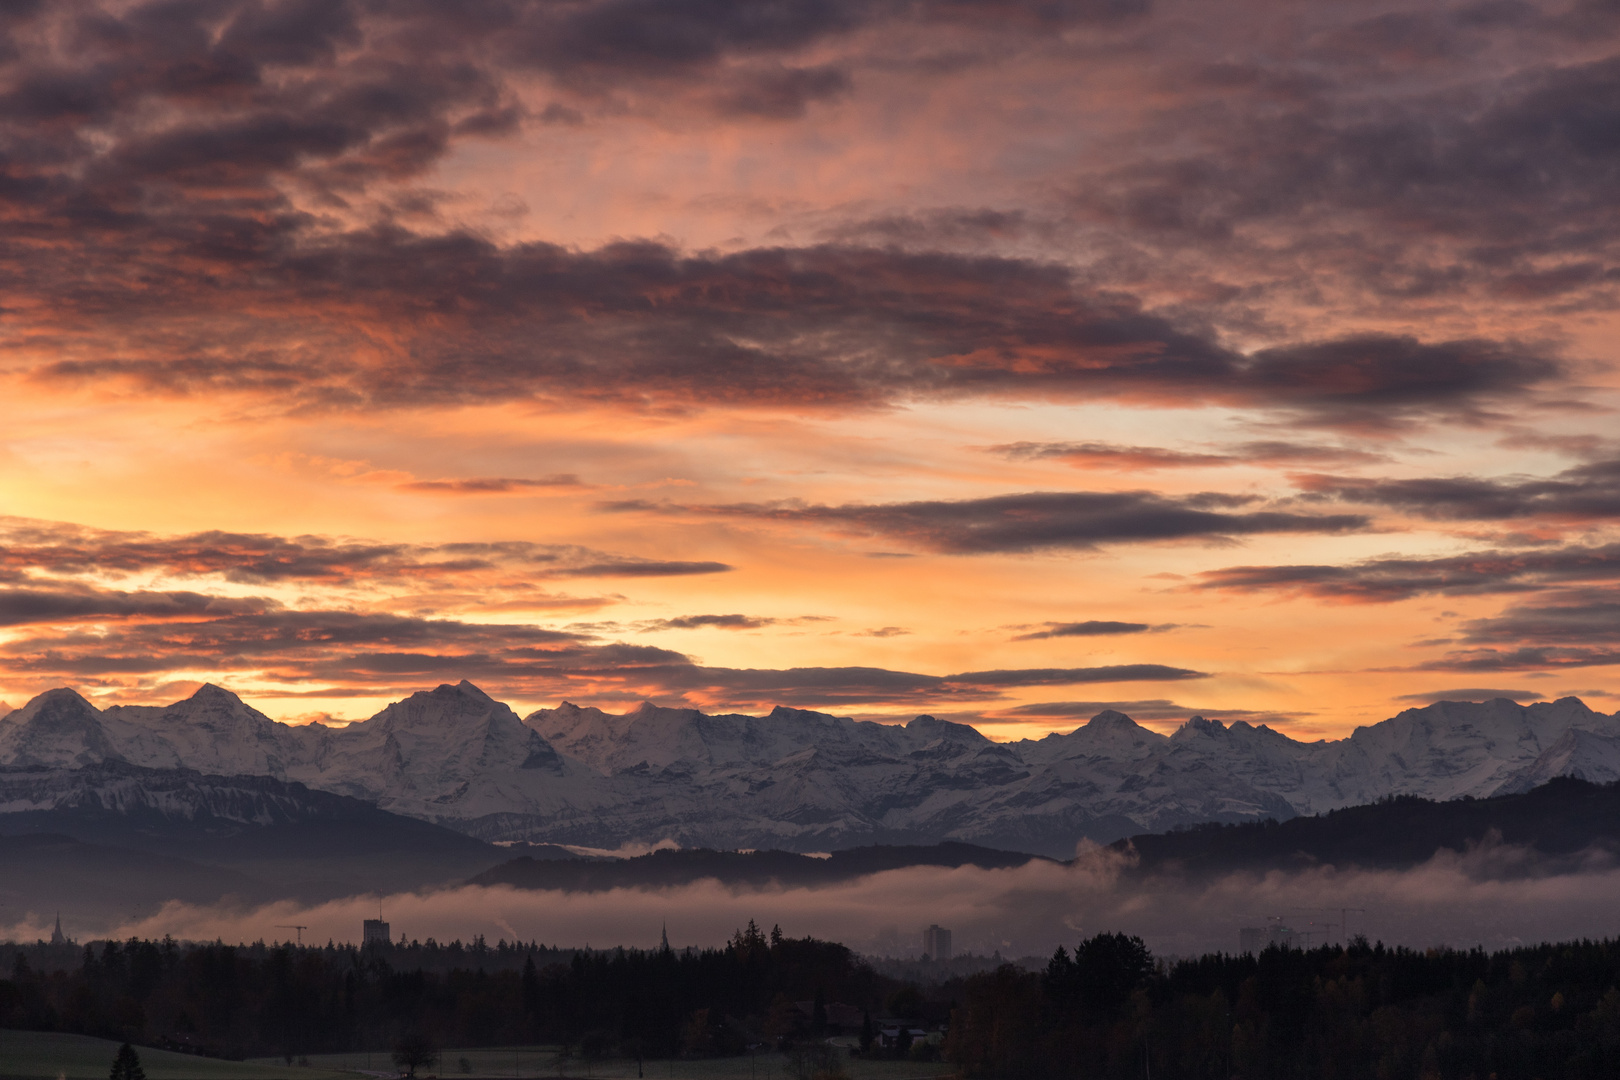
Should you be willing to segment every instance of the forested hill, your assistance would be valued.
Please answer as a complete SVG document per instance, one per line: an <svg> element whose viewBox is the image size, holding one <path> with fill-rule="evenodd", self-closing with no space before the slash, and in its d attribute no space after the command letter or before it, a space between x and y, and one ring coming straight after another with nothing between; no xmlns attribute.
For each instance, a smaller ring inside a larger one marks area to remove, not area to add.
<svg viewBox="0 0 1620 1080"><path fill-rule="evenodd" d="M918 866L954 868L970 865L988 869L1017 867L1042 857L996 850L963 843L950 842L923 846L869 846L836 851L823 858L776 850L744 852L697 849L656 851L643 856L613 861L579 859L563 860L520 857L475 876L468 884L488 885L505 884L521 888L589 892L622 888L675 886L702 879L715 879L728 886L762 886L772 883L793 887L827 885L883 871Z"/></svg>
<svg viewBox="0 0 1620 1080"><path fill-rule="evenodd" d="M1620 851L1620 784L1598 785L1571 778L1558 778L1528 792L1485 799L1429 800L1407 795L1309 817L1242 825L1204 825L1166 833L1140 835L1112 844L1113 850L1136 853L1135 874L1179 873L1197 877L1243 870L1294 869L1330 864L1341 867L1404 868L1425 862L1441 849L1457 850L1495 842L1525 846L1554 863L1596 848ZM1044 857L952 842L923 846L869 846L836 851L824 858L781 851L662 850L623 860L522 856L472 877L468 883L578 892L606 891L614 888L669 887L711 878L729 886L815 887L905 867L1015 868Z"/></svg>
<svg viewBox="0 0 1620 1080"><path fill-rule="evenodd" d="M1596 848L1620 850L1620 783L1599 785L1572 778L1557 778L1528 792L1483 799L1465 798L1440 802L1405 795L1313 816L1252 824L1199 826L1167 833L1139 835L1111 846L1121 852L1133 849L1139 858L1137 874L1177 871L1196 876L1237 870L1301 868L1321 864L1375 868L1405 868L1427 861L1441 848L1463 851L1470 845L1493 842L1522 845L1554 860Z"/></svg>

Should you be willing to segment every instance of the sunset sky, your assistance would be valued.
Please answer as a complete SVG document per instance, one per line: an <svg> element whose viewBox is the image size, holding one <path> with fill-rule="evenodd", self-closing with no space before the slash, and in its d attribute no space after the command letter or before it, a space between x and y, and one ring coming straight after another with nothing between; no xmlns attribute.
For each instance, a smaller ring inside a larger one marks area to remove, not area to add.
<svg viewBox="0 0 1620 1080"><path fill-rule="evenodd" d="M1582 698L1605 713L1620 707L1620 7L1613 2L1200 3L1171 0L409 0L111 3L41 0L0 6L0 696L12 704L64 684L103 704L169 702L212 680L280 719L360 719L405 693L467 678L523 712L565 700L619 710L643 701L757 713L780 703L868 718L950 717L1004 739L1068 729L1108 706L1167 731L1191 714L1264 722L1299 738L1335 737L1436 697Z"/></svg>

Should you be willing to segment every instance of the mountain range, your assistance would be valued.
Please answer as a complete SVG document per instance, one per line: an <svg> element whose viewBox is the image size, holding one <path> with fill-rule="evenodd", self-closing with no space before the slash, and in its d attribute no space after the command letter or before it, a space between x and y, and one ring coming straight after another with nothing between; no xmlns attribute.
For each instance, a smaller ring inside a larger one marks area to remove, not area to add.
<svg viewBox="0 0 1620 1080"><path fill-rule="evenodd" d="M465 681L412 695L348 726L282 725L212 685L173 705L98 708L70 689L52 690L0 719L0 833L15 813L96 802L105 807L221 777L258 777L342 797L480 839L609 848L671 840L683 846L816 852L872 844L930 844L950 840L1066 858L1083 837L1099 842L1206 822L1282 820L1403 795L1440 800L1516 793L1563 775L1600 783L1620 779L1620 718L1592 711L1576 697L1522 706L1511 701L1443 702L1410 710L1337 741L1300 742L1263 725L1192 718L1168 736L1107 710L1071 732L998 743L968 725L922 716L898 726L780 707L763 717L644 705L622 716L567 703L523 717ZM109 783L117 768L146 770L137 782Z"/></svg>

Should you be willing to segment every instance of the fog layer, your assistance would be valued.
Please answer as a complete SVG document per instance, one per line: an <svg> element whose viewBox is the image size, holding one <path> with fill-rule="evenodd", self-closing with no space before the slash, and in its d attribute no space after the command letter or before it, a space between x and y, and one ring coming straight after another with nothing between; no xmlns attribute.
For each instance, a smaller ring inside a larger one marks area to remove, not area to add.
<svg viewBox="0 0 1620 1080"><path fill-rule="evenodd" d="M1160 956L1236 950L1240 927L1265 926L1271 917L1311 935L1309 943L1340 939L1341 910L1348 908L1349 932L1391 944L1505 947L1523 942L1620 935L1620 868L1607 852L1551 864L1518 847L1488 844L1462 852L1442 851L1423 865L1404 871L1342 871L1326 866L1297 872L1239 873L1200 882L1165 876L1138 877L1118 854L1091 848L1071 865L1037 862L1011 870L909 868L819 889L731 890L709 879L676 888L580 893L466 886L423 893L358 896L317 904L205 905L171 902L154 915L108 925L73 925L72 911L63 912L65 929L76 939L174 936L179 939L241 941L290 939L289 925L302 924L304 942L358 941L362 920L382 911L396 940L515 939L565 946L655 946L665 925L675 947L718 945L750 919L785 932L841 941L865 953L900 955L917 952L922 927L934 922L954 930L956 951L1035 957L1099 931L1139 934ZM30 913L0 933L20 942L49 936L51 913Z"/></svg>

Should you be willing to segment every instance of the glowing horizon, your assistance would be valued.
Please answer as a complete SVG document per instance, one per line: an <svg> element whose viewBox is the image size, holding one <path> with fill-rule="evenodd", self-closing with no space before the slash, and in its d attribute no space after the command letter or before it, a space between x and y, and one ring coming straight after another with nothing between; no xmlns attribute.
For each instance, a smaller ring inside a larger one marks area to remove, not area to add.
<svg viewBox="0 0 1620 1080"><path fill-rule="evenodd" d="M1620 16L1588 2L1213 10L1183 0L884 4L869 0L657 6L629 0L418 7L225 3L202 10L53 0L0 18L0 375L6 389L0 467L0 696L12 704L65 684L99 704L169 702L210 680L281 718L359 720L406 693L466 678L522 712L568 699L617 711L640 702L755 713L780 704L884 720L933 713L1010 739L1076 727L1081 706L1115 707L1160 728L1193 713L1263 722L1296 738L1338 737L1447 691L1620 705L1620 440L1615 439Z"/></svg>

